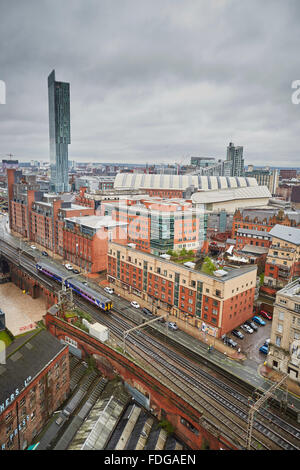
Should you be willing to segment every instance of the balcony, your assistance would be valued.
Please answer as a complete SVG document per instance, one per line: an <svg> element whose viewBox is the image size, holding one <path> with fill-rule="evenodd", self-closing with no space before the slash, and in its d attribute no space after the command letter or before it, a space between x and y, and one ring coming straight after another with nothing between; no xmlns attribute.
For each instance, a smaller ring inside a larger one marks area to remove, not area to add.
<svg viewBox="0 0 300 470"><path fill-rule="evenodd" d="M294 248L279 246L281 245L271 244L270 248L273 249L282 251L291 252L295 252L295 249Z"/></svg>

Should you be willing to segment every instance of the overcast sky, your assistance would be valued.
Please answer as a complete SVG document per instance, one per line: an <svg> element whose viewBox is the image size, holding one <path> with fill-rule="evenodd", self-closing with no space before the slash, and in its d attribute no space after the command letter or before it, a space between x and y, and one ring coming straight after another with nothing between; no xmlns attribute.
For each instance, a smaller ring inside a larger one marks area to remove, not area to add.
<svg viewBox="0 0 300 470"><path fill-rule="evenodd" d="M244 147L245 162L259 165L300 166L300 106L292 103L292 82L300 78L300 0L5 0L0 0L0 80L6 81L6 105L0 104L0 158L11 152L21 161L34 159L49 160L47 76L55 67L57 80L71 83L71 144L69 148L69 160L106 162L157 163L188 162L191 156L213 156L226 159L226 146L231 141Z"/></svg>

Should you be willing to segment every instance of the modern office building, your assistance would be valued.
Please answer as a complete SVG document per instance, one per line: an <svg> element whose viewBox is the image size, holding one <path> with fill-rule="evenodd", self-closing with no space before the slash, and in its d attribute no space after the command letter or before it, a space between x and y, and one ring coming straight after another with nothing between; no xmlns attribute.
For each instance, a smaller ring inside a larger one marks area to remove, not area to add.
<svg viewBox="0 0 300 470"><path fill-rule="evenodd" d="M235 176L239 177L244 176L244 165L243 150L243 146L237 146L236 148L232 142L230 142L228 147L227 148L227 161L232 161L231 176Z"/></svg>
<svg viewBox="0 0 300 470"><path fill-rule="evenodd" d="M48 78L48 91L49 113L49 128L50 148L51 190L58 193L69 191L68 170L68 146L71 142L70 133L70 87L69 83L55 81L55 70L53 70Z"/></svg>

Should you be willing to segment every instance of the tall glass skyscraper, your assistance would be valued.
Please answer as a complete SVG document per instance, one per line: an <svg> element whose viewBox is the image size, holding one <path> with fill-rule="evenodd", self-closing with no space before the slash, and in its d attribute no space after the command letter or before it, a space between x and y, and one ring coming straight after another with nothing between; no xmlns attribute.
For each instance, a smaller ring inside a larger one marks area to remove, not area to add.
<svg viewBox="0 0 300 470"><path fill-rule="evenodd" d="M49 127L50 149L50 167L51 171L50 190L59 193L69 191L68 172L68 146L71 142L70 133L70 87L69 83L55 81L55 70L53 70L48 77L48 92L49 114Z"/></svg>
<svg viewBox="0 0 300 470"><path fill-rule="evenodd" d="M227 148L227 161L231 161L232 163L231 172L231 176L235 176L242 177L244 176L244 165L243 150L243 146L237 146L236 148L232 142L230 142L228 147Z"/></svg>

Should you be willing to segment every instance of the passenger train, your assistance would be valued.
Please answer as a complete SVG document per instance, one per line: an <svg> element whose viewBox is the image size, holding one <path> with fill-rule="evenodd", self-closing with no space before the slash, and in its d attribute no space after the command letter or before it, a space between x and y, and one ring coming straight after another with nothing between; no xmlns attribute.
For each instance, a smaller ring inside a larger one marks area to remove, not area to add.
<svg viewBox="0 0 300 470"><path fill-rule="evenodd" d="M53 268L48 266L44 263L40 263L36 264L36 270L55 280L60 283L64 283L65 286L72 289L76 293L101 309L105 311L111 310L113 306L111 299L108 298L91 288L82 284L81 282L76 279L64 280L64 276Z"/></svg>

